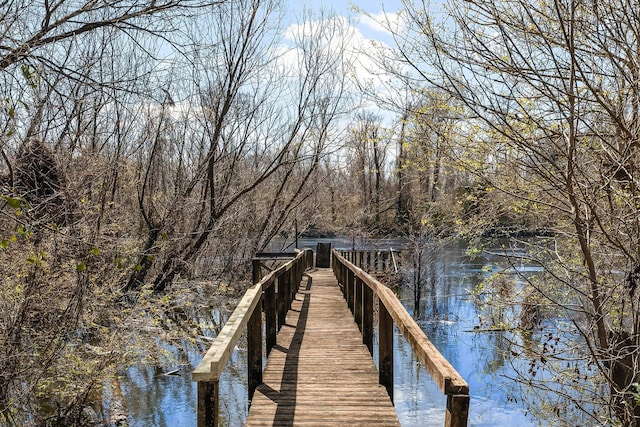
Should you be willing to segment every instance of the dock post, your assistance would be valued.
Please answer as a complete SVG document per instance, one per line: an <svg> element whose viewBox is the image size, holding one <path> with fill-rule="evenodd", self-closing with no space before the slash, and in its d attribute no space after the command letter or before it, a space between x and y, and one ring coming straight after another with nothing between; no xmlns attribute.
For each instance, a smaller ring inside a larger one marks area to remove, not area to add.
<svg viewBox="0 0 640 427"><path fill-rule="evenodd" d="M355 277L354 272L347 268L346 294L347 298L347 304L352 314L354 313L354 299Z"/></svg>
<svg viewBox="0 0 640 427"><path fill-rule="evenodd" d="M262 381L262 315L260 300L250 316L247 326L247 331L248 359L247 363L248 373L248 394L249 406L256 388Z"/></svg>
<svg viewBox="0 0 640 427"><path fill-rule="evenodd" d="M451 394L447 394L447 409L445 419L445 427L467 427L469 404L470 395Z"/></svg>
<svg viewBox="0 0 640 427"><path fill-rule="evenodd" d="M277 329L278 317L276 301L276 293L275 291L276 283L271 283L265 291L264 294L265 327L266 341L266 355L268 357L273 347L276 343L277 335Z"/></svg>
<svg viewBox="0 0 640 427"><path fill-rule="evenodd" d="M219 401L219 383L218 379L213 381L198 381L197 386L198 394L197 423L197 427L218 427Z"/></svg>
<svg viewBox="0 0 640 427"><path fill-rule="evenodd" d="M287 310L285 306L286 302L285 295L285 278L286 274L283 274L277 278L277 300L278 322L278 332L284 324L286 318Z"/></svg>
<svg viewBox="0 0 640 427"><path fill-rule="evenodd" d="M363 289L364 285L362 280L358 276L355 279L355 290L354 313L354 318L357 325L361 333L363 330L363 307L362 303L363 295Z"/></svg>
<svg viewBox="0 0 640 427"><path fill-rule="evenodd" d="M331 250L331 242L325 243L319 242L317 245L316 263L316 267L321 268L330 268Z"/></svg>
<svg viewBox="0 0 640 427"><path fill-rule="evenodd" d="M385 387L392 402L393 402L394 375L393 368L394 361L393 358L393 320L384 304L380 302L379 307L379 383Z"/></svg>
<svg viewBox="0 0 640 427"><path fill-rule="evenodd" d="M363 288L363 326L362 330L363 342L367 347L371 355L373 355L373 334L374 330L373 325L373 291L370 287L365 285Z"/></svg>
<svg viewBox="0 0 640 427"><path fill-rule="evenodd" d="M252 281L254 285L258 283L260 281L261 277L261 260L259 259L254 258L252 261Z"/></svg>

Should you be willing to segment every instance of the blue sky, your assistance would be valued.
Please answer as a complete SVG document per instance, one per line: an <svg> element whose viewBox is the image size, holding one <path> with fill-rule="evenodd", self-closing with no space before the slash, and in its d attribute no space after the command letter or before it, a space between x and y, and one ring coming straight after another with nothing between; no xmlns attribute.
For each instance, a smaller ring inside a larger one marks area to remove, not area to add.
<svg viewBox="0 0 640 427"><path fill-rule="evenodd" d="M305 0L288 0L286 18L292 22L300 21L304 9L313 10L321 9L327 11L328 13L346 17L362 32L365 37L377 40L385 40L384 32L376 31L368 18L354 11L354 7L362 10L373 15L380 15L384 12L389 13L393 13L402 8L402 4L400 0L358 1L324 0L320 1Z"/></svg>
<svg viewBox="0 0 640 427"><path fill-rule="evenodd" d="M348 2L336 0L323 0L319 1L305 0L286 0L285 5L285 25L291 25L289 34L296 33L299 29L298 25L302 22L304 11L311 12L311 21L319 19L318 11L322 9L324 19L335 17L345 18L346 27L342 29L350 64L354 65L354 70L361 82L370 81L376 86L380 85L381 72L377 63L369 55L377 48L370 42L375 41L377 46L393 46L393 38L375 19L384 20L385 14L393 19L395 15L402 7L402 2L398 0L380 0L368 1L360 0ZM358 9L367 13L357 13Z"/></svg>

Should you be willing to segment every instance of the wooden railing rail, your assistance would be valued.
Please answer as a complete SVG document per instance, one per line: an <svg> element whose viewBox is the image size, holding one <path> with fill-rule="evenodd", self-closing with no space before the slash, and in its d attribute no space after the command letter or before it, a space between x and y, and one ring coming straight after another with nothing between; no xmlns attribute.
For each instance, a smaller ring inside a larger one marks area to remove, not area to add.
<svg viewBox="0 0 640 427"><path fill-rule="evenodd" d="M469 404L469 388L466 382L430 341L391 290L340 254L338 250L334 250L332 256L333 271L342 287L345 298L363 335L363 342L373 355L373 312L374 300L373 295L377 295L379 300L378 327L379 376L381 385L385 386L390 397L393 401L393 327L394 323L412 347L413 351L442 391L447 397L445 427L467 427Z"/></svg>
<svg viewBox="0 0 640 427"><path fill-rule="evenodd" d="M344 257L348 261L367 272L371 273L380 272L389 272L398 273L398 257L401 253L401 251L391 248L386 250L353 250L337 249L338 253Z"/></svg>
<svg viewBox="0 0 640 427"><path fill-rule="evenodd" d="M198 383L197 427L218 426L219 412L219 382L222 372L243 332L247 330L248 373L248 401L250 402L257 386L262 382L263 357L262 352L262 308L264 304L266 352L267 356L276 342L276 334L283 324L288 310L301 281L305 270L313 266L313 252L309 248L301 251L296 251L297 255L291 260L262 278L254 277L259 280L255 285L248 289L207 352L200 363L193 372L192 379Z"/></svg>

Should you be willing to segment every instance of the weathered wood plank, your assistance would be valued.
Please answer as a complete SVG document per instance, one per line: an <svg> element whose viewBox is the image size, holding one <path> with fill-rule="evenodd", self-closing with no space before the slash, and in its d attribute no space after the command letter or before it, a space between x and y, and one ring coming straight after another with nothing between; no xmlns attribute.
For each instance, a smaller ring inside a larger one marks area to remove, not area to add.
<svg viewBox="0 0 640 427"><path fill-rule="evenodd" d="M399 426L397 415L384 387L378 385L378 374L368 349L362 338L333 275L330 270L318 270L311 274L310 287L305 279L299 292L292 302L292 307L272 349L263 374L263 382L256 389L246 422L246 426L309 425L336 426L373 425Z"/></svg>

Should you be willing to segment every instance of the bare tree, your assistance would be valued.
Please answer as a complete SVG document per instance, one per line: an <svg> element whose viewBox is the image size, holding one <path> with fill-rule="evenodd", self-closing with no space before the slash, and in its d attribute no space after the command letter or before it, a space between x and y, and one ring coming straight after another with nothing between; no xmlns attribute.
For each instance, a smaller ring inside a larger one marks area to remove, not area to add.
<svg viewBox="0 0 640 427"><path fill-rule="evenodd" d="M171 242L163 256L164 260L153 281L155 291L161 291L178 275L187 272L207 242L217 234L228 231L229 221L247 201L260 202L254 193L260 187L268 198L263 210L256 204L249 206L251 228L258 224L249 238L256 242L251 249L264 247L302 200L308 197L307 183L319 164L335 117L342 112L343 94L342 52L340 46L328 48L333 33L339 31L338 22L318 21L315 27L304 29L296 45L298 55L293 66L284 65L273 47L273 35L278 33L270 18L277 4L268 0L243 3L230 3L219 8L215 24L206 28L216 28L218 32L208 49L196 52L202 62L195 61L198 80L208 82L197 90L200 112L195 115L189 135L198 139L202 155L188 168L190 175L175 192L173 199L162 204L164 215L154 216L146 200L154 197L144 183L139 194L141 211L149 235L140 255L137 269L131 274L125 289L137 289L142 285L155 257L160 236L167 235ZM152 138L163 138L166 133L159 121ZM176 222L176 214L190 208L190 216ZM238 20L229 20L228 16L237 16Z"/></svg>
<svg viewBox="0 0 640 427"><path fill-rule="evenodd" d="M564 401L567 413L599 423L612 416L625 425L637 425L638 411L635 388L639 335L635 273L638 262L637 150L638 132L638 27L637 5L575 0L534 2L512 1L449 2L443 21L431 14L427 5L405 1L404 29L395 32L398 49L396 59L412 69L415 81L437 89L464 105L466 127L457 129L471 142L459 150L461 163L480 178L484 188L502 193L501 203L512 212L528 212L542 218L553 218L546 225L555 232L555 247L536 247L536 261L544 264L547 272L542 282L529 282L548 302L573 323L573 330L552 329L552 339L567 340L563 348L573 348L576 341L584 342L584 351L575 352L576 363L569 364L546 343L537 349L538 368L547 369L560 386L550 388L529 375L538 369L523 373L524 380L558 394L558 402ZM588 372L594 382L564 395L560 389ZM598 399L601 384L608 385L610 393ZM549 291L550 282L559 292Z"/></svg>
<svg viewBox="0 0 640 427"><path fill-rule="evenodd" d="M384 225L382 219L382 213L388 209L388 204L384 193L386 181L384 174L387 152L389 143L387 132L380 123L381 118L369 113L360 113L357 118L351 130L350 140L347 149L351 151L352 161L352 180L359 183L360 191L360 210L368 218L367 223L374 228L380 228Z"/></svg>

